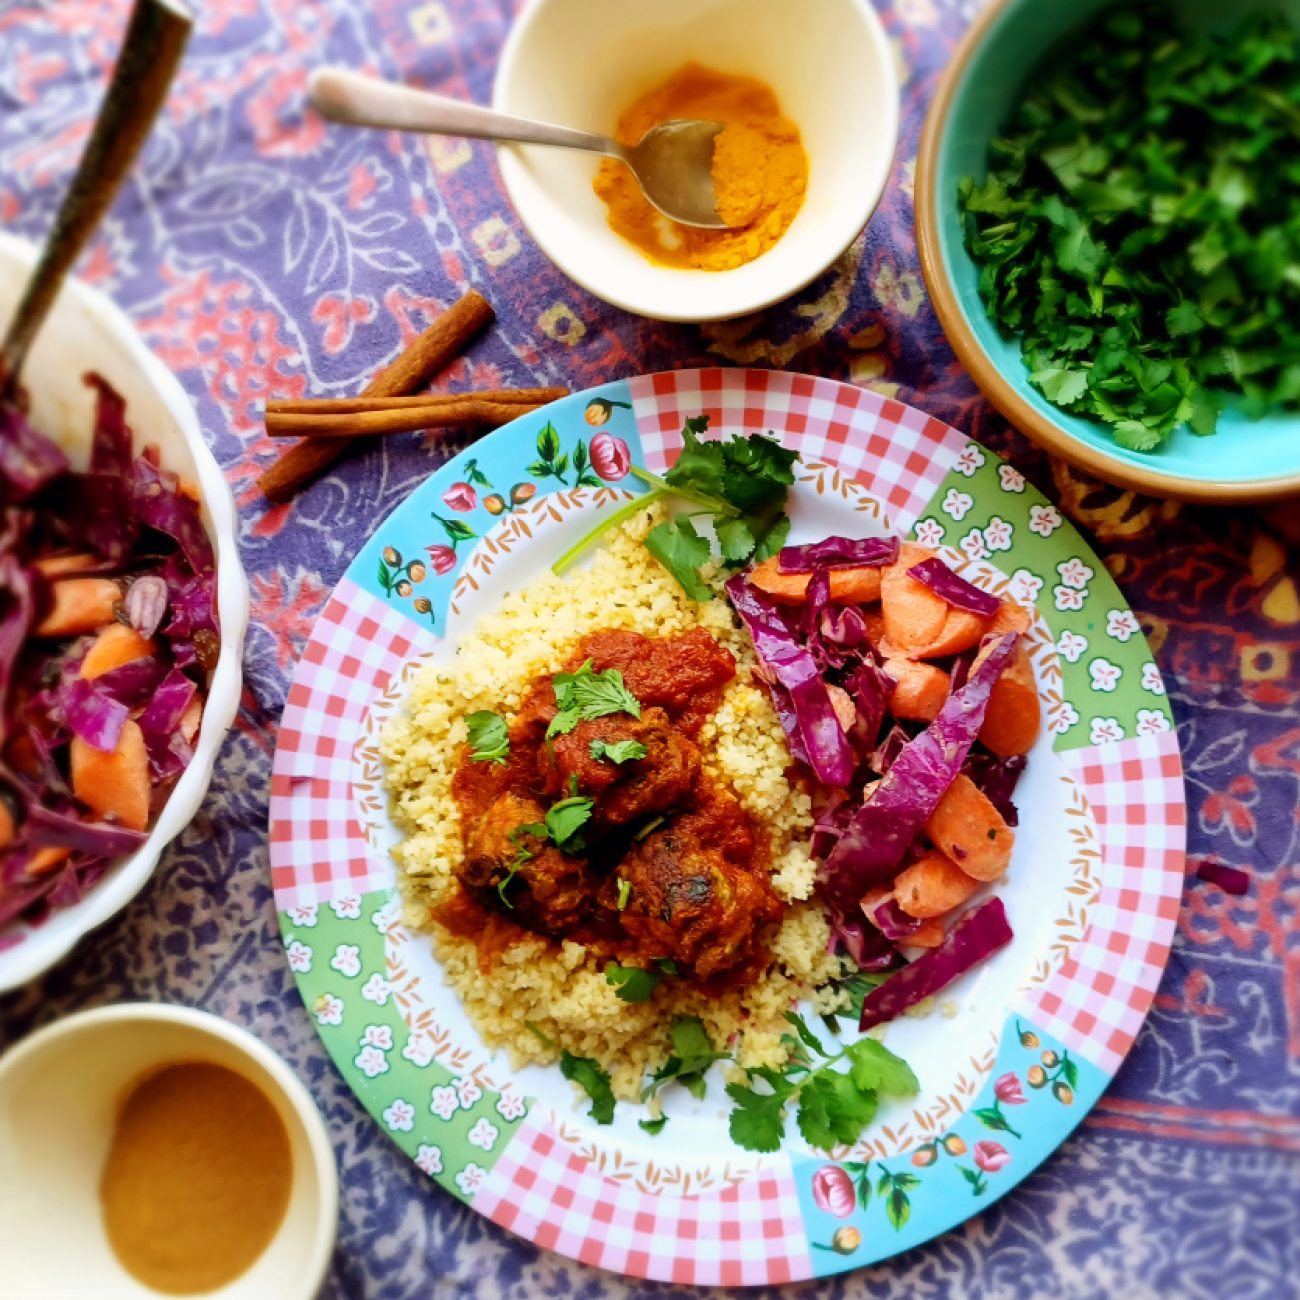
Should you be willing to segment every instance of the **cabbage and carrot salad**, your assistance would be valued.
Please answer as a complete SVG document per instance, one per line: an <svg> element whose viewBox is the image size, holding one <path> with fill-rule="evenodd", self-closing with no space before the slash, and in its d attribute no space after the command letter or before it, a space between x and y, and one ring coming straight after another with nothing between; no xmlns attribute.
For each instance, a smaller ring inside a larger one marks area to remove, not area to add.
<svg viewBox="0 0 1300 1300"><path fill-rule="evenodd" d="M794 758L815 780L821 803L812 848L835 942L853 968L879 976L862 1002L860 1029L892 1019L1010 941L1012 934L1001 900L993 895L963 911L984 885L1001 879L1010 864L1017 814L1011 797L1040 729L1040 705L1025 641L1029 611L973 586L923 547L894 538L827 538L813 544L787 547L727 583L731 603L748 630Z"/></svg>
<svg viewBox="0 0 1300 1300"><path fill-rule="evenodd" d="M86 472L74 472L61 448L36 430L18 407L0 404L0 948L16 920L37 923L50 911L76 903L113 863L142 844L152 819L191 759L205 700L205 682L219 651L214 554L193 491L160 465L156 447L135 454L123 399L101 377L86 376L97 397L91 458Z"/></svg>

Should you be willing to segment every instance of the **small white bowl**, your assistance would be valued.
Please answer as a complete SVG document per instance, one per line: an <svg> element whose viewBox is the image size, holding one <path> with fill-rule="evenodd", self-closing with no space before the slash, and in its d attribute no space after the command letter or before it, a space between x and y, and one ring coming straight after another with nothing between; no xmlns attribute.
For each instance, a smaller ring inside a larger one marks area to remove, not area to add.
<svg viewBox="0 0 1300 1300"><path fill-rule="evenodd" d="M658 266L608 228L606 207L591 188L600 160L594 154L527 146L501 146L498 154L505 185L519 217L543 251L565 274L596 296L633 313L670 322L734 318L786 298L823 272L857 238L879 201L889 177L897 139L899 94L892 52L877 15L867 0L656 0L533 0L521 12L504 46L495 85L494 106L500 110L612 135L619 116L630 104L690 59L727 72L757 76L773 88L783 111L800 129L810 168L806 201L787 232L768 253L734 270L714 272Z"/></svg>
<svg viewBox="0 0 1300 1300"><path fill-rule="evenodd" d="M57 1300L156 1300L160 1293L136 1281L117 1261L104 1230L98 1187L120 1104L137 1080L158 1066L184 1061L210 1062L232 1068L257 1085L277 1108L289 1136L294 1179L284 1221L265 1251L244 1275L208 1296L213 1300L309 1300L317 1295L328 1267L337 1228L338 1177L328 1133L309 1093L287 1065L253 1035L219 1018L190 1008L126 1003L76 1014L35 1032L0 1058L0 1215L5 1243L0 1252L0 1297Z"/></svg>
<svg viewBox="0 0 1300 1300"><path fill-rule="evenodd" d="M66 955L83 935L118 912L147 882L165 846L188 824L198 810L210 782L218 751L237 711L240 697L242 651L249 610L248 586L239 559L235 508L232 493L203 438L195 409L180 384L142 343L127 317L102 294L78 282L67 282L35 343L22 377L31 398L31 416L37 428L60 444L79 468L87 465L93 430L94 398L81 376L88 371L99 372L123 395L137 447L158 445L163 465L199 488L204 522L216 553L218 614L222 644L210 685L194 757L176 784L143 846L114 866L76 905L56 911L37 926L11 926L0 932L0 993L28 982ZM0 232L0 322L8 321L37 256L33 245Z"/></svg>

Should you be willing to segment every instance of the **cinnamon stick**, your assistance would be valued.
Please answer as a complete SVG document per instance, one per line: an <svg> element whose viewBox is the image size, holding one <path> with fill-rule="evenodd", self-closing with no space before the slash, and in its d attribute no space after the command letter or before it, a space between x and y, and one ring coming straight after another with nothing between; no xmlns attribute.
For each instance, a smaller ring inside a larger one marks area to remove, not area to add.
<svg viewBox="0 0 1300 1300"><path fill-rule="evenodd" d="M387 410L383 409L322 415L294 413L284 414L267 413L266 430L270 437L300 437L306 435L313 439L336 439L417 431L432 428L498 427L524 415L531 414L542 408L540 403L506 403L468 399L459 402Z"/></svg>
<svg viewBox="0 0 1300 1300"><path fill-rule="evenodd" d="M395 396L414 393L461 352L472 338L492 321L494 313L487 301L474 290L470 290L440 316L389 365L372 379L364 391L365 396ZM351 444L350 438L320 439L307 438L290 448L259 477L259 484L267 498L274 502L285 502L342 456Z"/></svg>
<svg viewBox="0 0 1300 1300"><path fill-rule="evenodd" d="M269 399L265 405L265 416L350 414L381 411L394 411L429 407L452 406L468 401L488 402L502 404L542 405L568 395L569 389L562 387L470 391L455 393L432 393L390 397L362 396L342 398Z"/></svg>

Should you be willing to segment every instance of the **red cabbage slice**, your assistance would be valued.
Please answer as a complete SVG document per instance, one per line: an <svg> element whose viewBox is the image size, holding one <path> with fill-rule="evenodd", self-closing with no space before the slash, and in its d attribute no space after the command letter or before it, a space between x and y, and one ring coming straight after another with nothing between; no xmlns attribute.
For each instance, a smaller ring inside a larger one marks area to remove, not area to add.
<svg viewBox="0 0 1300 1300"><path fill-rule="evenodd" d="M1250 876L1244 871L1206 858L1199 864L1197 870L1198 878L1218 885L1227 893L1234 896L1244 896L1249 890Z"/></svg>
<svg viewBox="0 0 1300 1300"><path fill-rule="evenodd" d="M856 649L867 642L867 623L861 611L855 606L828 605L821 611L818 629L821 640L849 650Z"/></svg>
<svg viewBox="0 0 1300 1300"><path fill-rule="evenodd" d="M984 617L992 617L1000 608L1000 599L981 590L957 574L936 557L931 557L914 564L908 571L909 576L920 582L953 607Z"/></svg>
<svg viewBox="0 0 1300 1300"><path fill-rule="evenodd" d="M159 656L145 656L127 662L96 677L94 683L97 690L131 709L142 708L149 703L154 691L165 675L166 666Z"/></svg>
<svg viewBox="0 0 1300 1300"><path fill-rule="evenodd" d="M26 500L69 468L67 457L57 445L34 428L21 411L6 403L0 403L0 503L11 504Z"/></svg>
<svg viewBox="0 0 1300 1300"><path fill-rule="evenodd" d="M782 573L808 573L820 566L835 568L879 567L897 562L900 549L899 539L895 537L883 538L876 537L859 539L831 536L815 543L783 547L778 556L778 571Z"/></svg>
<svg viewBox="0 0 1300 1300"><path fill-rule="evenodd" d="M859 970L878 971L889 969L898 963L899 955L896 949L877 929L866 926L861 916L840 917L832 915L827 918L830 925L830 937L827 949L833 956L843 948Z"/></svg>
<svg viewBox="0 0 1300 1300"><path fill-rule="evenodd" d="M895 943L905 942L921 928L922 922L904 913L894 897L887 897L873 907L868 914L868 919L882 934L885 938Z"/></svg>
<svg viewBox="0 0 1300 1300"><path fill-rule="evenodd" d="M88 373L83 376L83 382L96 391L96 419L89 470L93 474L122 478L129 477L133 456L131 432L125 421L125 400L100 375Z"/></svg>
<svg viewBox="0 0 1300 1300"><path fill-rule="evenodd" d="M130 490L130 509L134 519L175 539L195 574L201 577L213 574L215 563L211 542L203 526L198 506L180 491L176 476L157 468L145 456L136 459L132 468Z"/></svg>
<svg viewBox="0 0 1300 1300"><path fill-rule="evenodd" d="M147 834L112 824L85 820L82 814L70 806L65 810L50 808L33 800L29 802L23 828L24 836L33 847L67 847L95 858L110 858L132 852L146 840Z"/></svg>
<svg viewBox="0 0 1300 1300"><path fill-rule="evenodd" d="M970 752L962 771L986 796L1010 827L1018 826L1018 812L1013 801L1013 795L1020 777L1027 765L1028 760L1026 755L997 756L978 745Z"/></svg>
<svg viewBox="0 0 1300 1300"><path fill-rule="evenodd" d="M62 694L60 703L62 716L68 727L90 745L104 752L110 752L115 749L129 715L129 709L118 701L100 692L93 682L77 677Z"/></svg>
<svg viewBox="0 0 1300 1300"><path fill-rule="evenodd" d="M885 775L897 757L910 742L912 738L903 727L895 723L867 759L868 767L881 776Z"/></svg>
<svg viewBox="0 0 1300 1300"><path fill-rule="evenodd" d="M737 575L726 584L731 603L749 630L756 654L771 678L787 692L792 720L778 707L778 712L794 750L793 736L797 733L814 774L823 784L833 787L846 787L853 777L854 759L848 740L835 714L827 688L812 654L795 640L776 605Z"/></svg>
<svg viewBox="0 0 1300 1300"><path fill-rule="evenodd" d="M192 756L192 749L179 732L180 719L198 690L195 683L174 667L155 692L149 704L139 718L139 723L150 758L151 768L157 778L164 779L179 772Z"/></svg>
<svg viewBox="0 0 1300 1300"><path fill-rule="evenodd" d="M859 1029L864 1031L895 1018L906 1010L943 989L968 970L1007 944L1013 937L1001 898L994 897L961 916L938 947L927 951L865 995Z"/></svg>
<svg viewBox="0 0 1300 1300"><path fill-rule="evenodd" d="M1007 663L1019 638L1013 631L991 641L986 656L960 690L949 695L936 719L902 749L870 796L864 802L818 872L824 893L833 905L848 913L869 889L892 876L903 855L961 769L982 724L993 687Z"/></svg>
<svg viewBox="0 0 1300 1300"><path fill-rule="evenodd" d="M857 717L850 733L850 739L857 755L863 759L873 752L895 683L884 668L877 663L872 653L868 650L860 663L845 679L843 686L853 700L857 710Z"/></svg>
<svg viewBox="0 0 1300 1300"><path fill-rule="evenodd" d="M76 550L89 549L114 566L120 565L133 552L142 530L130 512L128 481L120 477L104 474L68 475L51 486L42 497L42 503L48 510L47 525L52 541L65 548Z"/></svg>
<svg viewBox="0 0 1300 1300"><path fill-rule="evenodd" d="M58 873L30 880L19 880L11 884L0 885L0 927L4 926L26 912L53 890L58 882Z"/></svg>

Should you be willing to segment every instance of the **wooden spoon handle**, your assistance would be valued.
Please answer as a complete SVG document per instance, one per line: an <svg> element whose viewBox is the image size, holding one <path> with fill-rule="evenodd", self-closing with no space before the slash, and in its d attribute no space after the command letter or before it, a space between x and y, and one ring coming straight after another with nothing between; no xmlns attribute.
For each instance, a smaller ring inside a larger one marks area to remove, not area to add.
<svg viewBox="0 0 1300 1300"><path fill-rule="evenodd" d="M66 196L56 216L37 263L0 350L0 399L11 391L31 345L70 268L111 203L160 110L184 50L192 22L183 0L137 0L113 73L94 126Z"/></svg>

